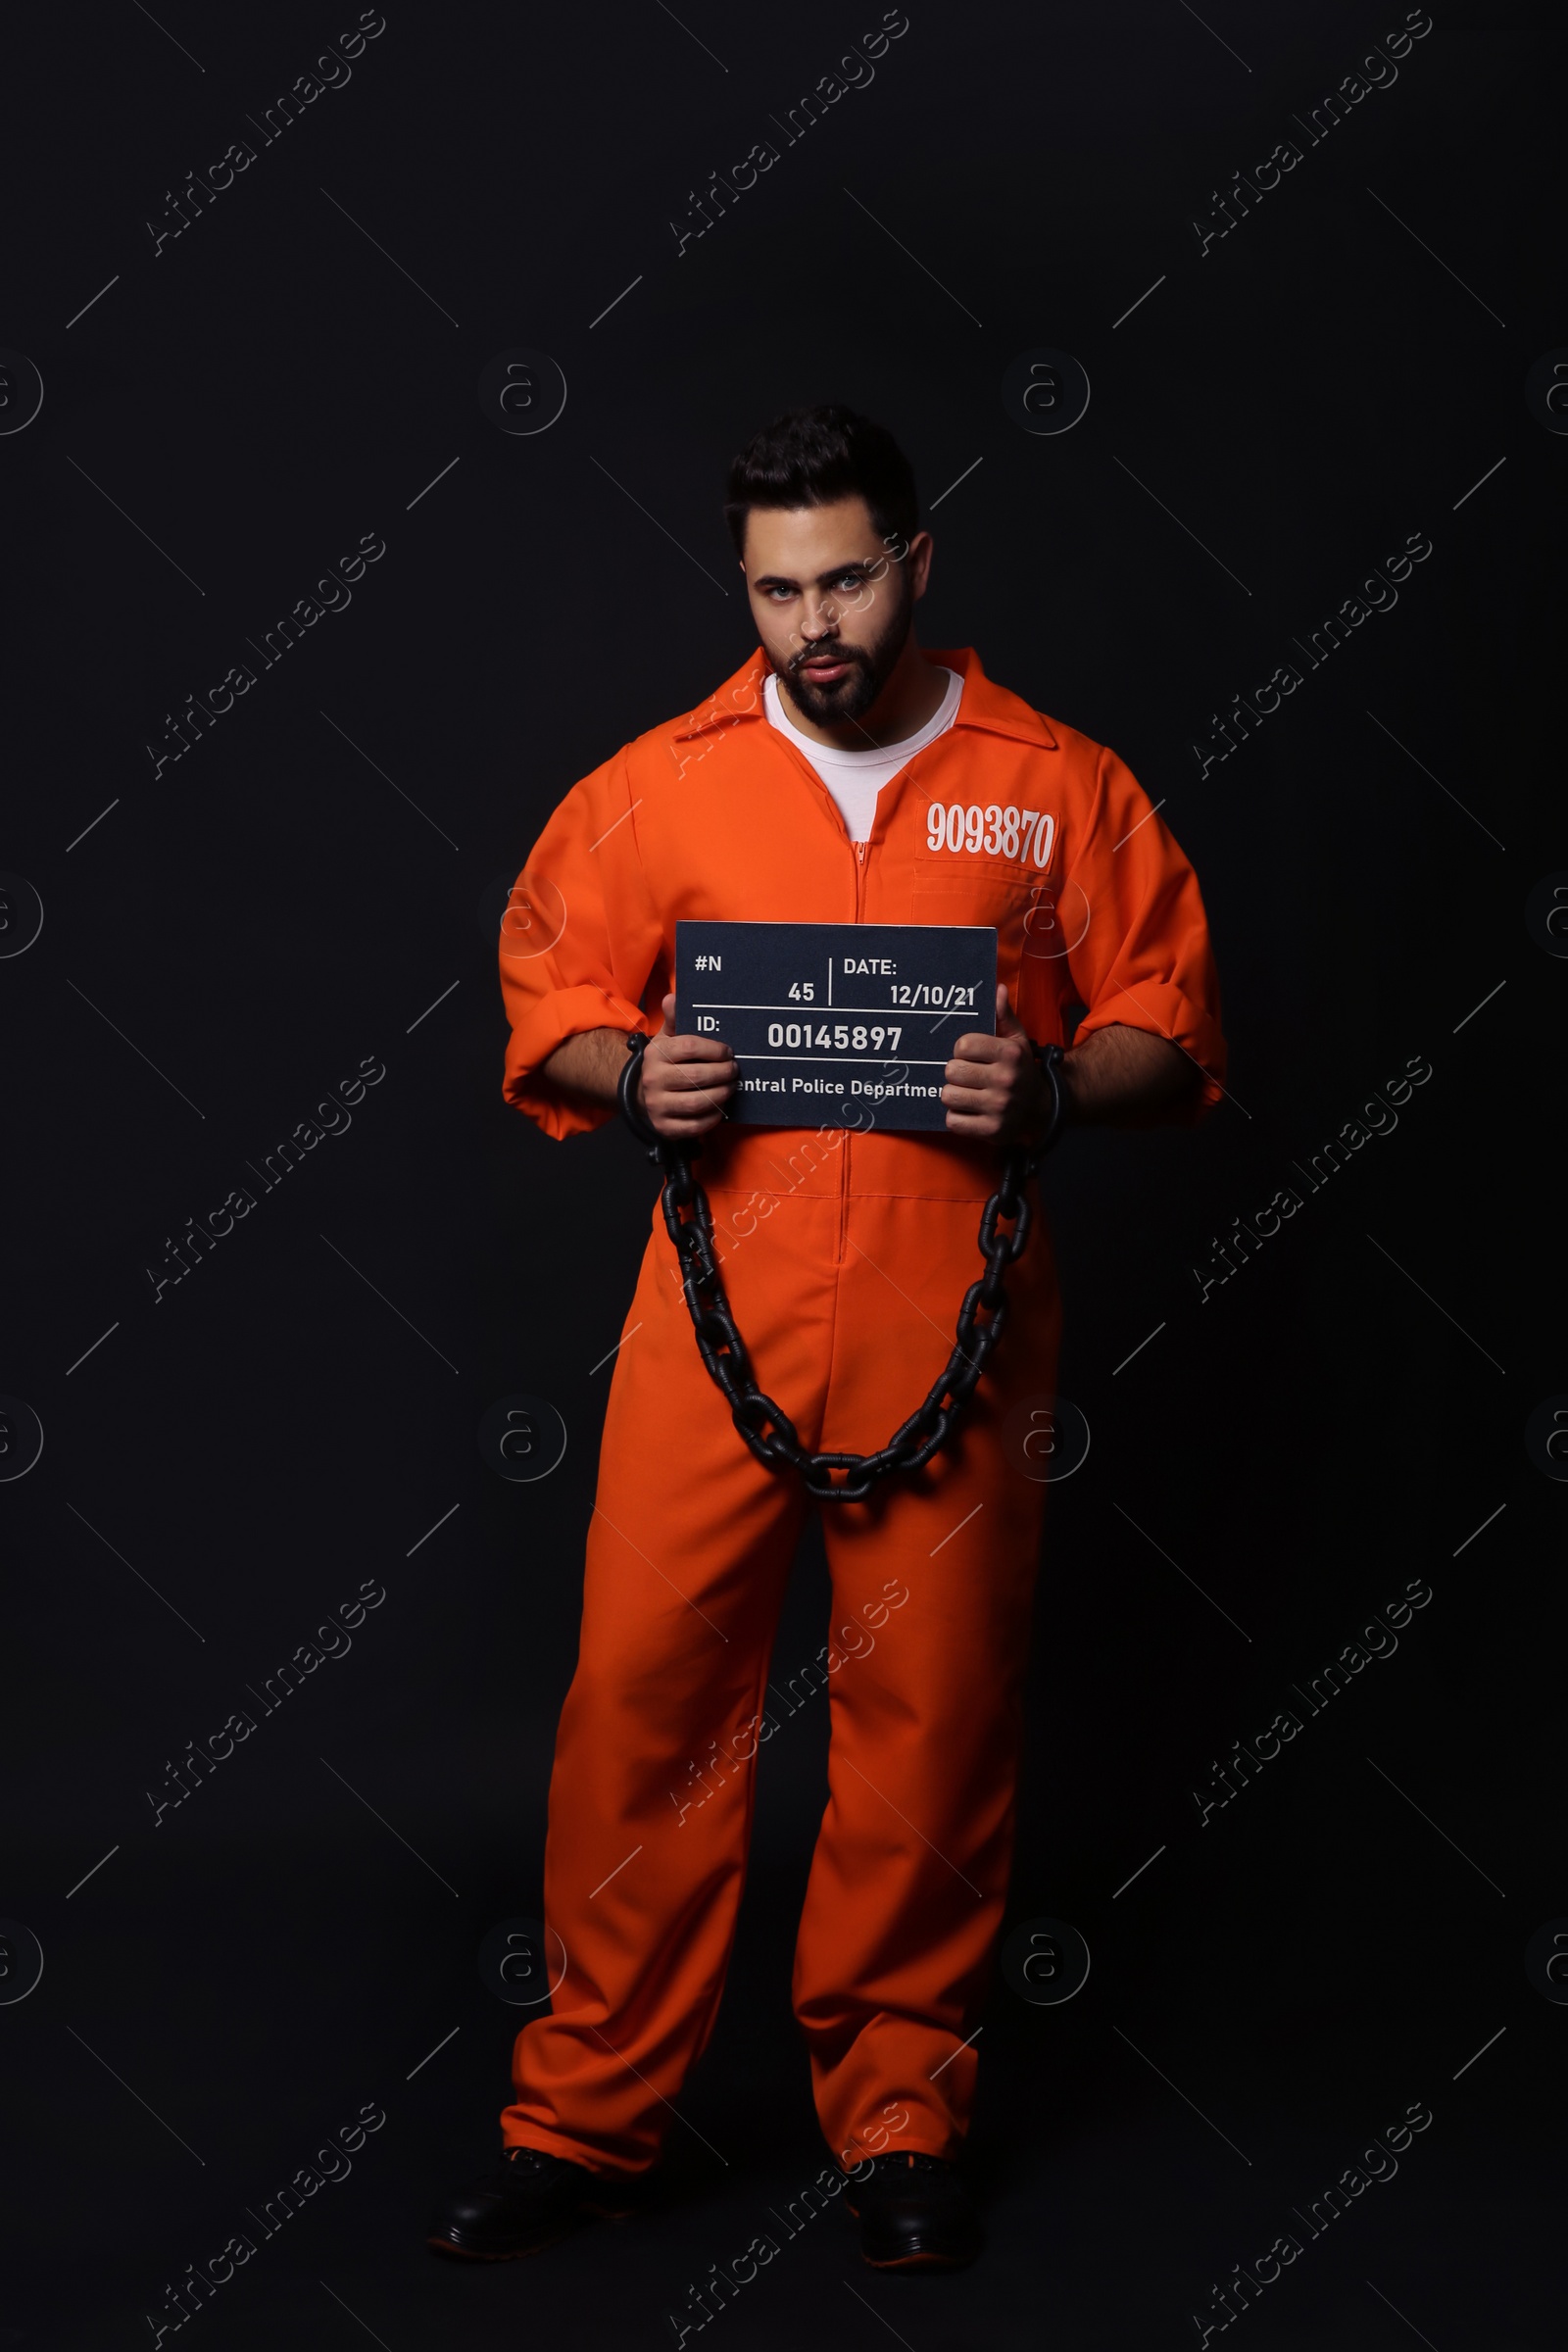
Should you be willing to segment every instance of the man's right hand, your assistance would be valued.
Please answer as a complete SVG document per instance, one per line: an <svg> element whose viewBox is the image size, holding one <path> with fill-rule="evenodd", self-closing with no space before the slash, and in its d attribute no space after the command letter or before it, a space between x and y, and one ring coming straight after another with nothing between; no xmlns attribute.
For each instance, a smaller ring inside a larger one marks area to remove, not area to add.
<svg viewBox="0 0 1568 2352"><path fill-rule="evenodd" d="M663 1029L650 1040L642 1054L638 1090L643 1112L659 1135L676 1143L688 1143L718 1125L738 1082L739 1068L727 1046L714 1037L677 1034L673 1027L675 998L672 992L662 999Z"/></svg>

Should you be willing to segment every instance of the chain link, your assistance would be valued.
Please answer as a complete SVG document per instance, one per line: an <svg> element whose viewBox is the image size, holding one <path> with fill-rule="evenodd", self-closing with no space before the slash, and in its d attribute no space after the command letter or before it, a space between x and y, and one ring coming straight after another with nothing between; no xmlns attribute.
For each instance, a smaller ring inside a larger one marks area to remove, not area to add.
<svg viewBox="0 0 1568 2352"><path fill-rule="evenodd" d="M823 1502L865 1500L880 1480L896 1472L918 1470L938 1452L956 1427L1006 1327L1005 1268L1023 1253L1034 1216L1026 1189L1060 1131L1066 1107L1058 1070L1064 1052L1059 1046L1032 1047L1051 1093L1051 1115L1041 1144L1007 1150L998 1187L983 1205L977 1242L986 1271L968 1286L958 1308L956 1340L945 1368L920 1404L876 1453L808 1452L790 1416L759 1386L744 1340L734 1321L713 1250L711 1206L684 1150L656 1132L635 1099L646 1038L638 1031L627 1033L627 1060L616 1091L620 1112L664 1173L661 1208L679 1265L684 1296L704 1365L729 1404L736 1428L756 1456L772 1468L798 1472L810 1495Z"/></svg>

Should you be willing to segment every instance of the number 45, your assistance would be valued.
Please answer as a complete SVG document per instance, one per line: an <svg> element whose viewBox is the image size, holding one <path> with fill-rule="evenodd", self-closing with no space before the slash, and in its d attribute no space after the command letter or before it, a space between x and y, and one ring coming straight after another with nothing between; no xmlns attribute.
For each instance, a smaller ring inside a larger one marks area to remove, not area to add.
<svg viewBox="0 0 1568 2352"><path fill-rule="evenodd" d="M791 1001L802 1002L809 1002L814 1000L814 984L795 982L790 985L788 996Z"/></svg>

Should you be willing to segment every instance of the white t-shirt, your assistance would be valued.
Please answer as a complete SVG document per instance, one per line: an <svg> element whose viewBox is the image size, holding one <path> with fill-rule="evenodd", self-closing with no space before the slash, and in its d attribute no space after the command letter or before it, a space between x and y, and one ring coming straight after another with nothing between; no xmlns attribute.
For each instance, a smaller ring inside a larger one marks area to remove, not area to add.
<svg viewBox="0 0 1568 2352"><path fill-rule="evenodd" d="M870 837L879 790L906 765L910 759L953 725L959 703L962 682L959 675L940 664L949 683L938 710L917 732L891 745L852 751L822 744L802 734L785 713L775 673L768 672L763 691L767 718L807 759L839 807L852 840L859 844Z"/></svg>

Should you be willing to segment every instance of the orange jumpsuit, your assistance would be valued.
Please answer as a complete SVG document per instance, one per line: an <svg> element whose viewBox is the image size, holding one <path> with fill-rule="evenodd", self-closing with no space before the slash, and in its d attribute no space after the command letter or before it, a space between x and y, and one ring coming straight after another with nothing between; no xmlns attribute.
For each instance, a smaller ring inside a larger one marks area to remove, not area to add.
<svg viewBox="0 0 1568 2352"><path fill-rule="evenodd" d="M1010 1321L956 1436L920 1473L895 1477L868 1502L823 1507L833 1600L829 1644L814 1663L770 1655L806 1500L798 1480L755 1459L702 1364L658 1203L611 1386L587 1552L579 1658L558 1727L543 1882L554 2007L519 2033L502 2135L617 2176L647 2169L716 2018L744 1883L759 1750L824 1685L831 1726L828 1790L798 1935L792 1990L824 2136L846 2169L885 2147L954 2156L973 2107L977 2025L1009 1881L1024 1668L1045 1494L1003 1433L1010 1408L1054 1390L1059 1300L1044 1218L1007 1277ZM1119 758L991 682L971 650L925 653L964 678L956 721L881 791L870 841L853 845L832 796L762 710L760 650L701 709L638 738L574 787L551 817L522 873L502 931L501 977L512 1029L504 1093L554 1138L571 1137L613 1115L555 1088L539 1069L563 1039L594 1027L660 1029L678 918L996 925L1000 980L1032 1039L1066 1043L1065 1007L1086 1006L1075 1036L1120 1022L1175 1039L1202 1068L1188 1118L1219 1100L1226 1056L1204 910L1192 867ZM1001 1162L993 1146L882 1129L865 1109L858 1129L724 1126L705 1138L697 1171L712 1202L723 1279L760 1387L782 1404L808 1449L875 1449L914 1407L947 1361L962 1291L982 1270L976 1226Z"/></svg>

